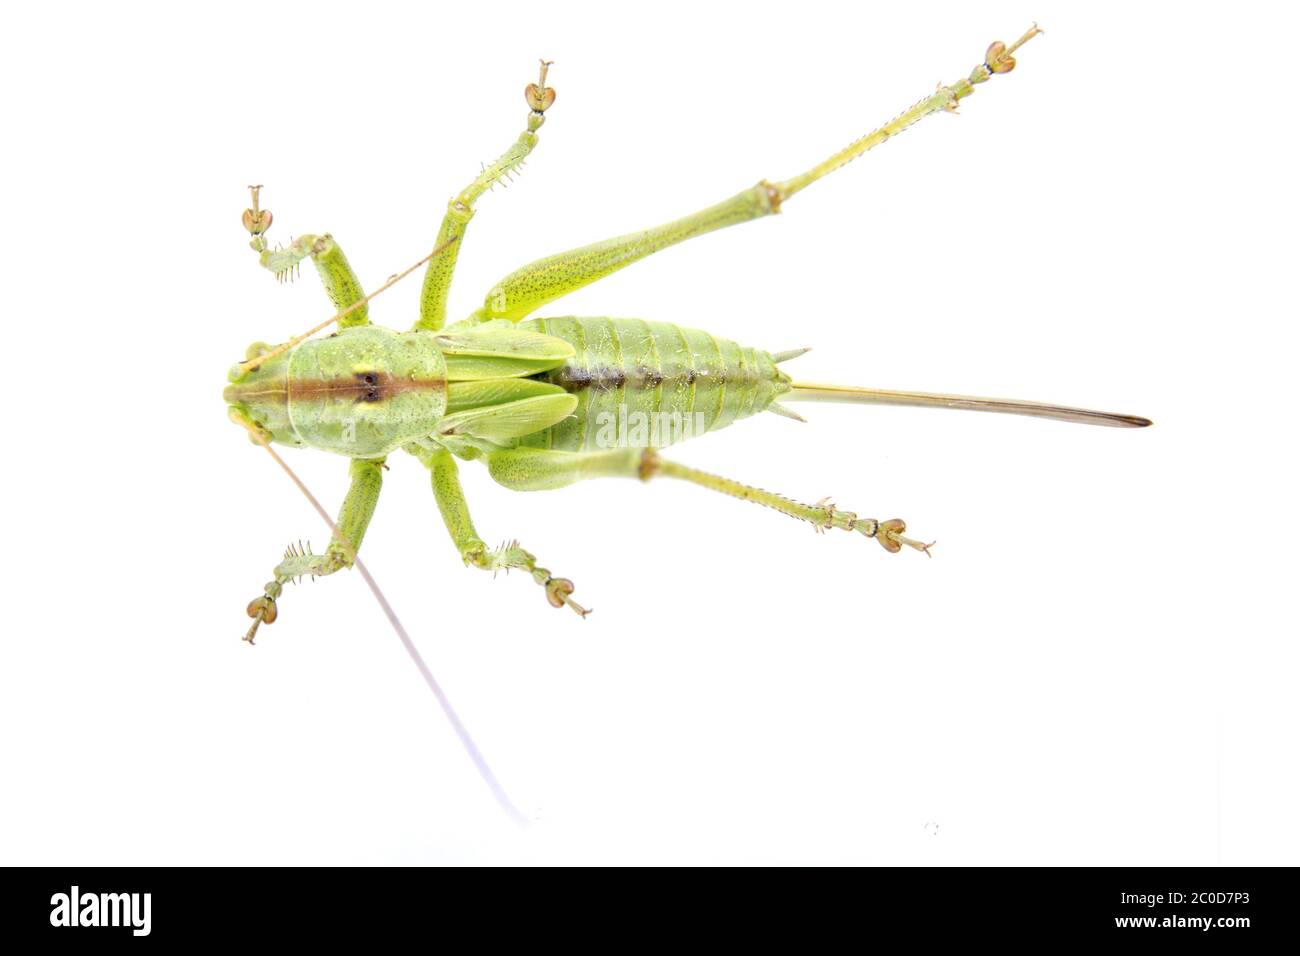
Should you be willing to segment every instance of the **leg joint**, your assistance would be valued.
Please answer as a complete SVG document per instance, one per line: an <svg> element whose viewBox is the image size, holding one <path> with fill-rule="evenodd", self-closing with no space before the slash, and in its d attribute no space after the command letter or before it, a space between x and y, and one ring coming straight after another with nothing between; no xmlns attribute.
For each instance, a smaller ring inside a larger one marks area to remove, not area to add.
<svg viewBox="0 0 1300 956"><path fill-rule="evenodd" d="M643 481L648 481L661 471L662 460L657 451L648 447L641 452L637 470L637 477Z"/></svg>
<svg viewBox="0 0 1300 956"><path fill-rule="evenodd" d="M480 539L475 538L461 544L460 551L463 562L467 565L482 569L489 569L491 565L486 544Z"/></svg>
<svg viewBox="0 0 1300 956"><path fill-rule="evenodd" d="M475 211L470 203L460 197L456 197L448 202L448 206L447 217L454 220L462 226L467 223L473 218Z"/></svg>
<svg viewBox="0 0 1300 956"><path fill-rule="evenodd" d="M783 196L778 186L765 179L759 182L755 188L763 194L770 213L778 215L781 211L781 205Z"/></svg>

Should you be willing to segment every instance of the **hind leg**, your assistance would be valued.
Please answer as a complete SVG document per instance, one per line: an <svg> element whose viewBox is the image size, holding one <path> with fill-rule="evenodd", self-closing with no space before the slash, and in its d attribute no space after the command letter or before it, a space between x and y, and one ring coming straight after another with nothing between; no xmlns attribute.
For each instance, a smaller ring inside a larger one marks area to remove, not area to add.
<svg viewBox="0 0 1300 956"><path fill-rule="evenodd" d="M853 531L876 540L890 553L897 553L905 546L928 554L933 542L928 544L903 536L907 524L901 519L862 518L853 512L838 508L827 499L809 505L748 485L691 468L664 458L652 449L621 449L583 453L569 453L538 449L515 449L488 454L487 461L489 472L497 482L511 489L524 491L553 489L595 477L630 477L646 481L658 477L677 479L761 505L810 524L819 532L830 529Z"/></svg>
<svg viewBox="0 0 1300 956"><path fill-rule="evenodd" d="M941 86L887 123L803 173L782 182L763 181L718 204L672 222L543 258L519 269L502 279L486 296L484 306L471 316L471 320L509 319L517 322L542 306L672 245L716 230L779 212L784 202L803 189L929 115L939 112L955 112L958 103L994 74L1009 72L1016 64L1011 54L1038 32L1036 25L1009 48L998 40L987 49L984 60L966 78L947 86Z"/></svg>

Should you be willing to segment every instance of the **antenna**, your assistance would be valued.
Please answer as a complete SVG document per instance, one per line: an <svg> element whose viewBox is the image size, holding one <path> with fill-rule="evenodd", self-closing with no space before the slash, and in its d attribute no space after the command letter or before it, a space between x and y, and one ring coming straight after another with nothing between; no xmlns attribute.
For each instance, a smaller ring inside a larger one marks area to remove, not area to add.
<svg viewBox="0 0 1300 956"><path fill-rule="evenodd" d="M530 822L512 802L474 741L472 737L375 580L364 563L349 544L348 549L352 554L354 565L372 593L436 700L484 782L504 812L518 825L526 827ZM264 448L295 484L335 535L341 536L334 521L307 487L271 445L264 434L253 424L238 417L234 419L247 430L255 442Z"/></svg>

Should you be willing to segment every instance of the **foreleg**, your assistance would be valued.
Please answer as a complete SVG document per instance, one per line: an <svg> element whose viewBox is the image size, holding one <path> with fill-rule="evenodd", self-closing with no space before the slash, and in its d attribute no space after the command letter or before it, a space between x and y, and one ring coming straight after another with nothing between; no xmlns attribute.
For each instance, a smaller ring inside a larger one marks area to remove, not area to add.
<svg viewBox="0 0 1300 956"><path fill-rule="evenodd" d="M300 236L284 248L269 249L264 236L273 221L270 210L260 208L259 201L260 186L249 186L252 196L252 208L244 210L243 223L253 237L249 245L259 254L259 265L275 274L277 281L284 281L296 275L302 261L311 257L323 285L338 313L358 304L365 296L364 290L340 247L330 234ZM358 305L337 321L341 328L368 324L368 305Z"/></svg>
<svg viewBox="0 0 1300 956"><path fill-rule="evenodd" d="M312 554L309 548L290 546L282 562L275 568L274 579L266 584L264 593L248 605L248 613L254 620L243 640L252 643L260 625L273 623L277 616L276 600L282 592L285 583L305 576L316 577L325 576L352 565L374 512L382 485L383 459L353 459L350 466L351 484L336 522L336 530L326 550L320 554Z"/></svg>

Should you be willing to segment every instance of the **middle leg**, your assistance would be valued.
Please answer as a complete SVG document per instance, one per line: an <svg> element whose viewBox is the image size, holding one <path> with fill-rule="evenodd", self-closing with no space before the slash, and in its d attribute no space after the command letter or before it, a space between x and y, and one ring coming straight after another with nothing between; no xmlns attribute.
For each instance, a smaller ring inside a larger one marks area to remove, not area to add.
<svg viewBox="0 0 1300 956"><path fill-rule="evenodd" d="M555 91L545 85L550 62L542 60L538 83L528 85L525 90L525 98L531 110L526 129L496 161L485 167L473 182L449 202L435 245L441 252L432 259L426 269L421 295L420 316L414 327L429 330L440 330L445 323L448 296L461 245L459 241L475 212L474 204L481 195L497 183L509 178L524 162L538 142L537 132L545 121L544 112L554 103Z"/></svg>
<svg viewBox="0 0 1300 956"><path fill-rule="evenodd" d="M496 549L489 549L476 530L458 476L458 468L452 455L443 448L427 453L420 451L417 455L431 471L434 495L448 531L466 564L486 571L521 570L544 588L548 603L557 608L568 606L584 618L589 611L574 601L571 596L576 586L569 579L553 577L548 569L538 566L535 557L521 547L517 541L511 541Z"/></svg>

